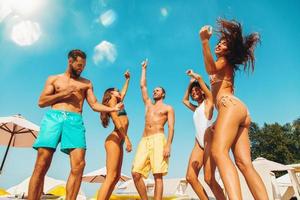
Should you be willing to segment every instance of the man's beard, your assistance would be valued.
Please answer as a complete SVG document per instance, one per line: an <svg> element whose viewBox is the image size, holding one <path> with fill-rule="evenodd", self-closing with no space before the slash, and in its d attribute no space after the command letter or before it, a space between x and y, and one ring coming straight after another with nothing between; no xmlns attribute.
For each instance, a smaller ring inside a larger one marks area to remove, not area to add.
<svg viewBox="0 0 300 200"><path fill-rule="evenodd" d="M76 78L79 78L81 74L81 73L78 72L72 68L71 69L71 75Z"/></svg>
<svg viewBox="0 0 300 200"><path fill-rule="evenodd" d="M154 97L153 95L153 99L156 101L162 99L162 97Z"/></svg>

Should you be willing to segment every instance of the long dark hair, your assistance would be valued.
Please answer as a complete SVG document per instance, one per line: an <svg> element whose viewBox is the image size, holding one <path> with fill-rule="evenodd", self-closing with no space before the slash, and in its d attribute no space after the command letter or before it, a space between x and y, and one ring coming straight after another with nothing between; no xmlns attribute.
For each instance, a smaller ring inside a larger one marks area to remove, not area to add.
<svg viewBox="0 0 300 200"><path fill-rule="evenodd" d="M244 66L243 71L254 71L254 62L255 64L254 50L256 46L260 41L260 37L258 33L252 33L243 37L242 31L242 27L240 23L234 20L229 21L221 18L217 20L218 26L218 30L220 41L225 40L227 44L228 50L225 54L225 57L229 63L234 67L234 71L238 70L240 65Z"/></svg>
<svg viewBox="0 0 300 200"><path fill-rule="evenodd" d="M110 100L112 97L111 92L117 90L114 88L108 88L104 93L102 100L102 104L106 106L108 106L108 104ZM108 127L110 120L110 116L108 112L101 112L100 115L101 122L104 128Z"/></svg>

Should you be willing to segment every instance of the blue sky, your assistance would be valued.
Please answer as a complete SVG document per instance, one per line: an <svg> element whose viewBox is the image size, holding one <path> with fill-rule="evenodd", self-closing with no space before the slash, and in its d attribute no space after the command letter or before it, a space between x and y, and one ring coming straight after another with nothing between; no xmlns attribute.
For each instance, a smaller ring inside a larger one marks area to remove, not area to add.
<svg viewBox="0 0 300 200"><path fill-rule="evenodd" d="M292 121L299 117L300 105L300 75L299 38L300 25L298 9L300 5L299 1L293 0L287 2L264 0L259 1L199 0L148 1L130 0L126 1L116 0L64 1L54 0L11 0L11 4L4 0L0 0L0 83L1 87L0 116L7 116L20 113L38 125L46 109L40 109L37 105L38 98L49 75L65 72L67 62L66 55L70 49L79 48L88 54L86 70L81 74L92 81L96 95L100 101L105 89L112 86L121 88L124 82L123 74L128 68L132 76L125 104L130 120L129 134L134 148L133 153L125 154L123 168L124 174L130 174L131 163L144 126L144 110L139 85L142 58L149 58L148 76L147 78L149 91L159 84L167 90L165 102L173 106L176 114L175 134L168 177L184 177L189 154L194 144L194 130L191 113L180 103L189 80L184 72L190 68L201 74L208 83L208 79L203 66L203 58L198 33L200 27L207 24L216 25L215 21L219 17L233 18L243 23L245 33L256 31L262 35L262 44L256 48L256 68L254 74L238 73L236 77L236 95L246 103L249 108L253 121L260 124L278 122L282 124ZM93 112L85 103L83 115L87 130L87 152L85 173L99 168L105 165L104 140L113 128L112 126L106 129L101 127L98 114ZM3 173L0 177L0 187L6 188L10 187L31 175L36 153L33 149L11 148L7 158ZM55 178L66 180L69 169L68 157L57 151L48 175ZM83 183L82 188L90 196L94 193L98 185ZM0 158L4 155L5 147L0 146ZM216 42L215 35L210 42L212 47Z"/></svg>

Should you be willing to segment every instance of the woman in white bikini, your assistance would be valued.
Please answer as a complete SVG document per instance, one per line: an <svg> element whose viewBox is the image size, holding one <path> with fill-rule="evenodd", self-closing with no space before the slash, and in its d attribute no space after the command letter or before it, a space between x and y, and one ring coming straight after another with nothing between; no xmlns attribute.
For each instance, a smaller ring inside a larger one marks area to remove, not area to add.
<svg viewBox="0 0 300 200"><path fill-rule="evenodd" d="M214 194L217 200L225 200L225 197L223 193L221 188L215 179L215 172L216 166L212 159L210 155L211 137L211 132L210 127L212 123L213 107L213 102L212 95L210 91L203 80L201 76L195 73L191 70L188 70L187 73L191 78L190 83L184 95L183 102L190 110L194 112L193 117L195 127L196 131L195 144L190 156L186 177L187 180L191 185L193 189L197 195L201 200L208 200L208 197L204 189L198 179L200 169L204 166L204 177L206 182L210 187ZM192 100L197 102L197 106L190 102L189 97L190 96Z"/></svg>
<svg viewBox="0 0 300 200"><path fill-rule="evenodd" d="M218 20L219 27L217 31L219 34L220 39L215 48L215 53L218 60L214 61L209 44L209 40L212 34L209 26L202 27L200 31L200 38L202 43L205 67L206 71L210 75L213 100L218 111L218 115L215 123L211 150L212 156L218 168L228 196L232 200L241 200L242 198L238 174L236 169L232 161L229 156L229 150L232 149L236 164L244 176L251 192L253 196L256 200L268 200L266 189L260 177L254 168L251 161L249 137L248 132L251 121L248 109L242 101L235 97L233 93L235 72L242 66L244 71L254 70L254 50L256 45L259 40L259 36L256 32L243 37L241 24L235 21L229 21L222 19Z"/></svg>

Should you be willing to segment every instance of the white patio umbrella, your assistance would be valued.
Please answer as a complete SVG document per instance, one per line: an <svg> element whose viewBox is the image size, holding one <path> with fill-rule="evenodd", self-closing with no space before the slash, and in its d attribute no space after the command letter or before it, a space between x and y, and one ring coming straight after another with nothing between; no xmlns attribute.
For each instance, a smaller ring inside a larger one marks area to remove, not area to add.
<svg viewBox="0 0 300 200"><path fill-rule="evenodd" d="M12 188L7 189L7 193L8 192L12 194L18 195L19 194L23 194L27 195L28 189L29 184L30 180L31 177L28 177L20 183L16 185L11 187ZM65 185L66 183L66 182L62 180L58 180L47 176L45 176L44 187L43 191L46 192L52 189L56 186L61 185Z"/></svg>
<svg viewBox="0 0 300 200"><path fill-rule="evenodd" d="M28 177L20 183L6 190L11 194L14 195L27 196L28 194L28 190L30 179L32 177ZM48 193L52 191L56 188L61 187L65 188L66 184L66 182L62 180L55 179L48 176L45 176L43 191L44 193ZM82 197L85 197L84 191L80 190L77 198L78 200L79 196L82 200Z"/></svg>
<svg viewBox="0 0 300 200"><path fill-rule="evenodd" d="M16 115L7 117L0 117L0 145L4 145L7 146L3 160L0 169L0 174L1 174L8 151L10 147L31 147L37 136L39 130L39 126L27 120L19 114L20 115Z"/></svg>
<svg viewBox="0 0 300 200"><path fill-rule="evenodd" d="M262 157L260 157L256 158L253 162L254 167L255 166L258 166L262 168L266 169L270 171L283 171L292 170L293 168L289 166L283 164L268 160Z"/></svg>
<svg viewBox="0 0 300 200"><path fill-rule="evenodd" d="M106 167L104 167L99 169L86 174L82 176L82 181L86 182L95 183L103 183L105 179L107 171L106 172ZM122 181L123 182L131 179L130 177L122 173L121 174L120 181Z"/></svg>

